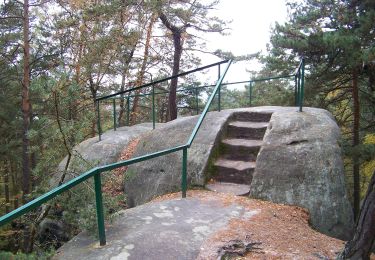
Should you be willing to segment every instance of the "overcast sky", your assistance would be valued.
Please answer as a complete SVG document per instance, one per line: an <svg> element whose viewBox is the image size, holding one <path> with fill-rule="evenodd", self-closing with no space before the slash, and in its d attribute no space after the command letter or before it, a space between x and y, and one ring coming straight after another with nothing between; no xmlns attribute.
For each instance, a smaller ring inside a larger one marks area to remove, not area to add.
<svg viewBox="0 0 375 260"><path fill-rule="evenodd" d="M224 20L232 20L230 27L230 35L226 36L220 36L219 34L211 33L204 34L207 41L207 49L212 50L221 49L225 51L230 51L236 55L244 55L266 50L266 45L269 41L271 27L277 22L282 23L286 21L287 15L286 0L222 0L214 14ZM247 80L249 76L245 69L257 70L256 64L251 64L242 62L232 66L226 78L229 81L234 81ZM218 61L220 59L210 56L202 56L202 65Z"/></svg>

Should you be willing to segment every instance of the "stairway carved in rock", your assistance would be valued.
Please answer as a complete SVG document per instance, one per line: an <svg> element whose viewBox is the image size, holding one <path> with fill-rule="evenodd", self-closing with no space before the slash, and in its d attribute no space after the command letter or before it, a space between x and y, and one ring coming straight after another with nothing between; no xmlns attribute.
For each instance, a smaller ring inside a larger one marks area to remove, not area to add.
<svg viewBox="0 0 375 260"><path fill-rule="evenodd" d="M255 168L257 155L263 142L263 138L271 117L272 113L240 112L236 112L229 119L219 145L219 155L213 164L213 177L206 186L207 189L219 192L229 193L237 195L247 195L250 190L250 186Z"/></svg>

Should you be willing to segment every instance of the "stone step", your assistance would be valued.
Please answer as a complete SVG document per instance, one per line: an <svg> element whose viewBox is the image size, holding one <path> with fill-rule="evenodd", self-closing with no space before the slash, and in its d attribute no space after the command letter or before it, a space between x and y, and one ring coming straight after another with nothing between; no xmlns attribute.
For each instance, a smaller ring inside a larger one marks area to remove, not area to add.
<svg viewBox="0 0 375 260"><path fill-rule="evenodd" d="M272 115L272 113L267 113L249 112L237 112L235 113L234 113L231 119L235 121L243 121L262 122L269 122Z"/></svg>
<svg viewBox="0 0 375 260"><path fill-rule="evenodd" d="M228 124L227 129L227 137L241 139L257 139L262 140L266 130L269 123L267 122L251 122L237 121L233 121Z"/></svg>
<svg viewBox="0 0 375 260"><path fill-rule="evenodd" d="M215 173L214 180L222 182L228 182L240 184L251 184L254 168L255 170L255 161L250 161L229 160L224 158L220 158L214 162L214 166L216 169Z"/></svg>
<svg viewBox="0 0 375 260"><path fill-rule="evenodd" d="M231 183L221 182L213 182L206 184L206 188L209 190L222 193L231 194L239 196L244 196L249 194L250 190L250 185L242 184Z"/></svg>
<svg viewBox="0 0 375 260"><path fill-rule="evenodd" d="M258 153L263 142L262 140L237 139L235 138L229 138L221 141L222 149L222 158L232 160L251 161L255 161Z"/></svg>
<svg viewBox="0 0 375 260"><path fill-rule="evenodd" d="M251 169L255 168L255 161L248 162L246 161L242 161L230 160L219 158L215 163L214 165L216 166L220 166L220 167L233 169L239 171L248 170L246 169Z"/></svg>

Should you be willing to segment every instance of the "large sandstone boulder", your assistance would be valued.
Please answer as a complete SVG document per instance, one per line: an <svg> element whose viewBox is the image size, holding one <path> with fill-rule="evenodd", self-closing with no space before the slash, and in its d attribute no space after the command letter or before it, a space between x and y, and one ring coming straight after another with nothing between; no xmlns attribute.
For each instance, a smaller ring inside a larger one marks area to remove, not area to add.
<svg viewBox="0 0 375 260"><path fill-rule="evenodd" d="M340 130L331 115L327 111L319 109L310 109L306 108L304 112L284 111L274 112L263 140L264 144L259 153L256 163L256 168L251 186L250 197L268 200L274 202L300 206L308 209L310 213L310 220L313 227L323 233L343 239L348 239L352 231L353 225L353 218L350 204L347 197L344 180L343 164L340 147L338 143L340 138Z"/></svg>
<svg viewBox="0 0 375 260"><path fill-rule="evenodd" d="M181 189L182 161L182 150L174 153L129 166L126 173L125 190L129 206L136 206L144 203L159 195L177 191ZM205 170L209 163L209 158L215 144L218 140L221 130L227 119L232 112L229 110L224 111L208 113L190 149L188 149L188 159L187 168L189 185L196 185L203 186L207 180L205 174ZM139 156L185 144L188 140L193 129L199 117L197 116L176 119L159 127L143 137L140 141L133 157Z"/></svg>
<svg viewBox="0 0 375 260"><path fill-rule="evenodd" d="M119 127L116 131L110 130L104 133L100 142L98 136L86 140L75 146L72 151L72 156L64 181L65 182L95 167L112 163L117 162L121 153L130 141L152 130L152 123L144 123L129 127ZM60 163L56 172L50 182L51 187L56 187L60 179L64 172L68 157L66 156Z"/></svg>

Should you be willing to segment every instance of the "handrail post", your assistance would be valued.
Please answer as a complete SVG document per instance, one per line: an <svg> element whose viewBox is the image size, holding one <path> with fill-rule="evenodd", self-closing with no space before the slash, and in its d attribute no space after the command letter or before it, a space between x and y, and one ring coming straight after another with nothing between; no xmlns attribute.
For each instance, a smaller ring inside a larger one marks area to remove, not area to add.
<svg viewBox="0 0 375 260"><path fill-rule="evenodd" d="M304 58L302 58L301 73L301 79L300 96L299 111L302 112L303 103L304 95L304 74L305 66L305 62Z"/></svg>
<svg viewBox="0 0 375 260"><path fill-rule="evenodd" d="M224 79L229 68L232 62L232 60L229 60L224 72L221 76L219 80L216 84L214 89L207 102L199 118L197 123L194 128L192 133L189 138L189 139L186 144L189 148L191 146L194 139L209 109L216 95L221 84Z"/></svg>
<svg viewBox="0 0 375 260"><path fill-rule="evenodd" d="M198 116L199 112L199 105L198 92L198 88L195 89L195 93L196 107L196 113Z"/></svg>
<svg viewBox="0 0 375 260"><path fill-rule="evenodd" d="M182 198L186 198L187 182L187 147L184 147L183 150L182 167L182 177L181 184L182 194Z"/></svg>
<svg viewBox="0 0 375 260"><path fill-rule="evenodd" d="M99 138L99 141L101 141L101 127L100 120L101 122L100 117L100 101L96 101L97 118L97 126Z"/></svg>
<svg viewBox="0 0 375 260"><path fill-rule="evenodd" d="M152 115L153 125L153 129L155 129L155 122L156 118L155 111L155 88L153 84L152 86Z"/></svg>
<svg viewBox="0 0 375 260"><path fill-rule="evenodd" d="M220 113L221 109L221 84L219 85L218 94L218 110ZM218 68L218 81L220 80L221 74L221 67L219 63Z"/></svg>
<svg viewBox="0 0 375 260"><path fill-rule="evenodd" d="M295 102L294 101L295 106L298 106L298 102L297 89L297 74L295 74L294 79L295 86L294 91L294 100Z"/></svg>
<svg viewBox="0 0 375 260"><path fill-rule="evenodd" d="M113 101L113 119L114 127L114 131L116 131L116 103L114 98Z"/></svg>
<svg viewBox="0 0 375 260"><path fill-rule="evenodd" d="M249 88L249 107L253 106L252 105L252 83L253 83L250 79Z"/></svg>
<svg viewBox="0 0 375 260"><path fill-rule="evenodd" d="M299 69L297 76L297 106L301 105L300 104L300 89L301 81L300 83L301 78L301 74Z"/></svg>
<svg viewBox="0 0 375 260"><path fill-rule="evenodd" d="M96 203L97 219L98 229L99 236L100 246L104 246L106 243L105 227L104 222L103 202L102 199L101 179L101 175L100 177L101 172L98 172L98 173L94 175L95 191Z"/></svg>
<svg viewBox="0 0 375 260"><path fill-rule="evenodd" d="M130 92L127 98L127 116L126 121L127 121L126 125L129 126L130 114Z"/></svg>

